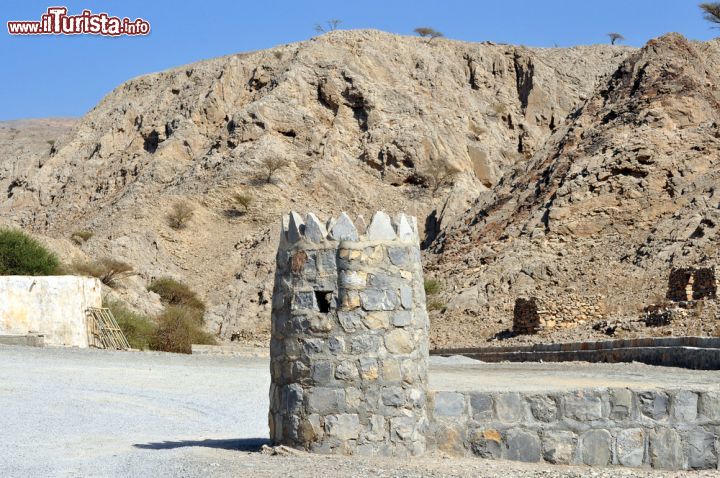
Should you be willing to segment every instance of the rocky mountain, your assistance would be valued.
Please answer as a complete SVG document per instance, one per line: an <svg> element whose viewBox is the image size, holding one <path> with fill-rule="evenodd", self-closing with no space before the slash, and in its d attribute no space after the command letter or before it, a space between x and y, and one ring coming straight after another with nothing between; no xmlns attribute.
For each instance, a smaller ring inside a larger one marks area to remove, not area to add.
<svg viewBox="0 0 720 478"><path fill-rule="evenodd" d="M477 211L510 193L510 185L522 180L519 170L535 174L541 160L578 120L578 107L596 102L596 85L634 52L631 48L604 46L547 49L399 36L376 31L337 31L300 43L210 60L127 81L114 90L45 152L17 156L3 147L0 159L0 190L6 194L0 205L2 221L42 234L63 256L100 258L108 256L131 263L138 274L114 292L138 310L153 313L160 303L143 288L151 278L169 274L197 289L210 306L206 318L209 328L223 338L262 339L269 328L269 303L280 214L291 209L329 216L344 211L364 215L379 209L415 214L424 225L427 245L434 241L427 261L435 263L434 253L449 251L436 270L453 289L445 288L451 306L443 317L461 317L469 310L480 310L498 294L482 295L462 278L474 275L474 266L461 274L446 267L454 260L464 268L459 227L443 232L447 224L464 224L470 207ZM165 216L181 200L191 203L195 212L186 229L170 229ZM264 161L282 157L290 163L267 181ZM77 249L67 238L78 230L93 231L93 237ZM233 194L249 195L253 200L247 211L232 204ZM481 227L473 227L473 257L483 248L476 243ZM437 171L459 171L447 182ZM522 225L512 217L508 212L506 224ZM478 302L469 308L467 297Z"/></svg>
<svg viewBox="0 0 720 478"><path fill-rule="evenodd" d="M591 303L591 312L580 328L556 334L556 338L574 339L603 333L604 325L590 319L601 317L623 323L616 332L629 336L658 333L707 335L719 333L717 307L697 307L685 321L653 332L636 323L644 307L665 299L671 269L685 267L715 267L718 263L718 230L720 223L720 77L716 66L720 60L720 41L692 42L677 34L668 34L631 53L576 111L535 152L531 159L503 177L491 194L480 195L471 208L452 222L433 243L430 270L449 283L444 296L450 310L433 322L434 336L439 343L472 343L510 329L515 298L537 296L572 310L577 302Z"/></svg>

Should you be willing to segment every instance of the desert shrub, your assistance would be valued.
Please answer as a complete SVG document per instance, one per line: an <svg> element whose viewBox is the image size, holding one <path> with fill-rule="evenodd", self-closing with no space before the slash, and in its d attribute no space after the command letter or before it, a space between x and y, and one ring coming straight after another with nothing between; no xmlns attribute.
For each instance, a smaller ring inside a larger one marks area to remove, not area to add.
<svg viewBox="0 0 720 478"><path fill-rule="evenodd" d="M166 307L163 313L159 316L157 329L150 343L150 347L155 350L178 353L191 353L191 344L205 344L212 345L217 343L212 335L204 331L202 319L198 317L197 309L184 306L175 306L171 305Z"/></svg>
<svg viewBox="0 0 720 478"><path fill-rule="evenodd" d="M444 311L446 307L446 304L439 300L431 300L427 302L427 310L430 311Z"/></svg>
<svg viewBox="0 0 720 478"><path fill-rule="evenodd" d="M192 217L194 213L194 207L189 203L185 201L178 201L172 205L171 210L166 217L168 225L172 228L177 230L185 228Z"/></svg>
<svg viewBox="0 0 720 478"><path fill-rule="evenodd" d="M181 306L197 310L202 318L206 307L202 300L198 298L197 294L186 285L174 279L167 277L161 277L152 281L147 289L158 294L164 304L174 306Z"/></svg>
<svg viewBox="0 0 720 478"><path fill-rule="evenodd" d="M424 284L425 293L429 296L436 295L442 290L442 286L440 281L436 279L425 279Z"/></svg>
<svg viewBox="0 0 720 478"><path fill-rule="evenodd" d="M260 164L265 174L265 180L268 184L272 182L272 178L275 172L290 165L287 159L276 157L268 157L263 159Z"/></svg>
<svg viewBox="0 0 720 478"><path fill-rule="evenodd" d="M82 231L77 231L73 232L70 238L74 242L78 245L81 245L86 242L93 237L94 233L90 231L84 230L80 230Z"/></svg>
<svg viewBox="0 0 720 478"><path fill-rule="evenodd" d="M451 184L454 178L459 174L459 170L452 166L446 164L440 165L432 166L421 173L423 182L430 190L433 196L434 196L444 187Z"/></svg>
<svg viewBox="0 0 720 478"><path fill-rule="evenodd" d="M0 229L0 275L51 275L59 273L60 265L59 259L38 241L20 230Z"/></svg>
<svg viewBox="0 0 720 478"><path fill-rule="evenodd" d="M507 106L505 104L501 103L494 103L492 106L493 113L497 116L503 116L507 114L508 110Z"/></svg>
<svg viewBox="0 0 720 478"><path fill-rule="evenodd" d="M110 287L117 286L117 281L123 278L128 277L133 274L133 268L131 265L121 261L109 258L105 258L98 260L73 263L71 267L74 272L78 274L99 278L102 283Z"/></svg>
<svg viewBox="0 0 720 478"><path fill-rule="evenodd" d="M234 207L236 208L241 207L247 212L248 208L252 204L253 200L252 196L245 194L239 193L233 195L231 199Z"/></svg>
<svg viewBox="0 0 720 478"><path fill-rule="evenodd" d="M155 336L157 331L157 327L155 323L147 317L132 311L119 301L104 301L103 306L109 308L132 348L143 350L150 348L150 344Z"/></svg>
<svg viewBox="0 0 720 478"><path fill-rule="evenodd" d="M427 311L444 311L446 308L446 304L439 299L435 297L442 291L442 284L439 280L435 279L425 279L424 284L425 293L428 298L427 303Z"/></svg>

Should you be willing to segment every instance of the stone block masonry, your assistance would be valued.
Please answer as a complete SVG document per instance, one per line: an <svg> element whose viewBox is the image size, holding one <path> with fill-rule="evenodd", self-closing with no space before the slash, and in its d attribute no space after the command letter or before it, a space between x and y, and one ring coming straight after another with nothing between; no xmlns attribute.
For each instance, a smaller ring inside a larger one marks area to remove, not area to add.
<svg viewBox="0 0 720 478"><path fill-rule="evenodd" d="M720 426L720 393L713 391L687 390L634 390L623 388L606 389L588 389L550 393L508 392L491 393L439 391L430 393L429 402L431 429L427 445L452 455L558 464L582 464L596 466L650 467L660 469L718 469L718 430Z"/></svg>
<svg viewBox="0 0 720 478"><path fill-rule="evenodd" d="M672 301L677 302L691 301L705 299L716 299L717 295L717 283L714 267L701 267L697 268L676 268L671 270L668 280L668 285L667 298Z"/></svg>
<svg viewBox="0 0 720 478"><path fill-rule="evenodd" d="M323 224L312 212L303 217L292 211L283 221L278 252L272 305L271 370L269 425L271 442L317 453L392 456L416 456L432 449L456 455L562 464L612 465L674 469L705 469L718 467L718 431L720 427L720 396L717 391L601 389L527 393L516 392L428 391L428 326L416 219L401 214L393 219L381 211L375 214L366 230L344 214ZM531 313L541 313L534 301L523 304Z"/></svg>
<svg viewBox="0 0 720 478"><path fill-rule="evenodd" d="M428 318L426 310L416 219L401 214L393 219L383 212L375 213L366 230L358 229L346 213L323 224L312 212L303 217L292 211L284 220L278 253L272 308L271 377L269 424L271 440L275 443L322 453L398 456L418 455L424 453L428 423L426 411L428 355Z"/></svg>
<svg viewBox="0 0 720 478"><path fill-rule="evenodd" d="M513 333L518 334L534 334L544 331L550 331L560 329L571 329L590 321L598 320L605 317L605 298L601 296L582 297L572 293L567 293L553 297L538 295L533 297L516 299L513 314Z"/></svg>

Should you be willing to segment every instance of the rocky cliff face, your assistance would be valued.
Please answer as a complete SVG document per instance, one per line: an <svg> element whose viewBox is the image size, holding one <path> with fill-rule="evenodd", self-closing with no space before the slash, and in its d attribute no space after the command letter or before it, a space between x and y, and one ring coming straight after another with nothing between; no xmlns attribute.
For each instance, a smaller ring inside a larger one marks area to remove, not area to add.
<svg viewBox="0 0 720 478"><path fill-rule="evenodd" d="M518 178L508 176L544 154L548 137L558 138L566 118L591 96L599 79L615 70L632 49L606 46L542 49L402 37L376 31L338 31L301 43L210 60L128 81L109 94L46 153L20 157L4 154L0 190L8 192L0 205L2 219L56 239L67 250L69 235L75 230L89 229L96 233L78 252L91 257L111 256L132 263L139 275L126 283L120 294L138 309L154 309L142 286L152 277L171 274L200 291L209 304L208 328L224 337L250 337L268 327L274 249L282 210L313 210L328 216L346 210L364 214L379 209L405 212L425 219L427 243L471 206L472 200L491 201ZM178 232L168 227L165 217L173 203L181 199L190 201L197 209L187 228ZM426 176L447 166L460 171L449 186L431 192ZM285 157L291 164L277 172L271 183L263 181L263 159ZM230 197L237 192L254 197L247 212L231 207ZM460 231L456 227L434 248L448 247Z"/></svg>
<svg viewBox="0 0 720 478"><path fill-rule="evenodd" d="M509 329L515 297L541 296L571 307L582 298L594 297L595 307L587 313L585 326L566 335L570 338L593 333L591 318L599 315L632 323L644 307L665 297L671 268L717 265L720 198L717 189L720 178L720 79L716 66L720 60L720 40L703 43L690 42L676 33L649 42L643 49L631 53L591 96L535 153L530 161L508 174L490 195L483 195L434 242L431 269L448 280L449 312L434 322L436 337L443 342L469 342ZM697 320L665 329L662 333L717 334L715 312L696 310ZM643 333L629 326L626 333Z"/></svg>

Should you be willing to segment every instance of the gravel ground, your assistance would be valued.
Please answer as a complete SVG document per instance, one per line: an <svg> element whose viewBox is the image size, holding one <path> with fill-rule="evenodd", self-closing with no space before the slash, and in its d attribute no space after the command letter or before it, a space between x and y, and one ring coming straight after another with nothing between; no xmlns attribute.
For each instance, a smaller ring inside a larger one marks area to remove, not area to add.
<svg viewBox="0 0 720 478"><path fill-rule="evenodd" d="M258 451L267 439L266 413L269 378L267 359L61 349L40 349L0 346L0 409L3 413L0 428L0 477L109 476L280 476L311 477L324 475L408 477L421 476L556 477L600 477L679 476L683 473L662 473L614 468L596 469L452 458L434 455L412 460L317 456L302 453L290 456L264 454ZM457 370L474 367L460 359L448 359L442 366L434 358L434 375L445 378L451 384L462 378ZM632 374L644 375L645 366L626 366ZM717 471L687 473L693 476L717 476ZM509 371L492 363L483 367L505 373Z"/></svg>

